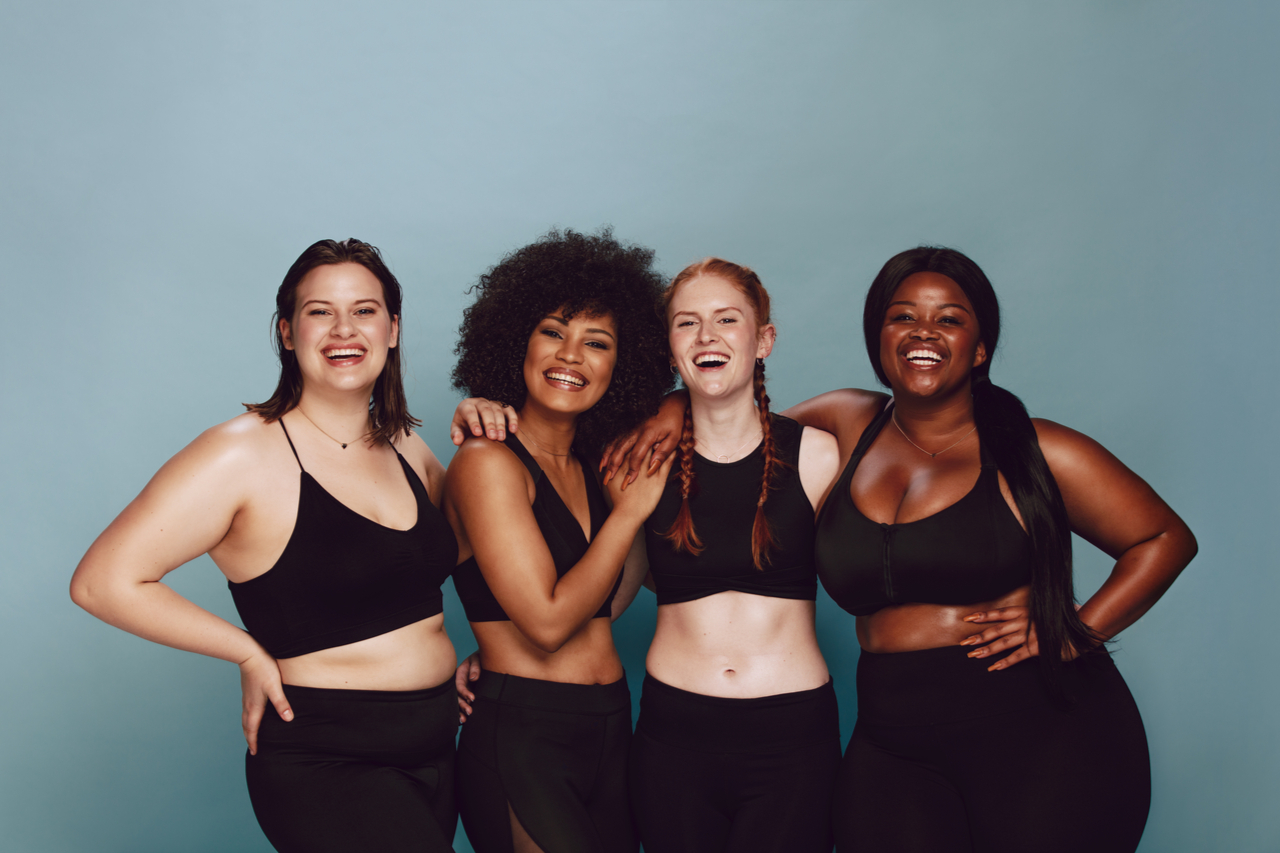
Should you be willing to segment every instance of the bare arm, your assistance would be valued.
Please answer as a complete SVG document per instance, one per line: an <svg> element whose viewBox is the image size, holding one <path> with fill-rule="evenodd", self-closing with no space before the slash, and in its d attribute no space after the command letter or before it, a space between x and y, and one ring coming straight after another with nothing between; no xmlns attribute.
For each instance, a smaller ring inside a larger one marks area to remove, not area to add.
<svg viewBox="0 0 1280 853"><path fill-rule="evenodd" d="M612 603L612 620L616 621L631 603L649 574L645 536L643 527L637 534L624 564L622 581Z"/></svg>
<svg viewBox="0 0 1280 853"><path fill-rule="evenodd" d="M1195 537L1186 525L1151 487L1098 443L1080 433L1050 421L1033 419L1043 452L1064 499L1072 530L1117 561L1104 584L1078 611L1083 622L1107 639L1137 621L1165 592L1198 551ZM983 657L1008 649L1016 650L993 665L990 669L1002 669L1040 653L1033 626L1029 625L1026 607L1010 607L968 615L966 621L999 623L964 641L963 645L987 644L971 653L970 657Z"/></svg>
<svg viewBox="0 0 1280 853"><path fill-rule="evenodd" d="M841 450L846 454L851 452L863 430L889 398L885 394L857 389L841 389L822 394L784 410L782 414L795 420L803 425L832 434L837 438Z"/></svg>
<svg viewBox="0 0 1280 853"><path fill-rule="evenodd" d="M642 478L627 492L610 488L615 506L582 559L562 577L557 577L555 566L533 514L531 485L525 467L506 447L489 441L473 440L463 444L447 472L446 512L462 539L469 542L485 580L516 628L538 648L549 653L556 651L594 615L610 591L644 520L652 511L663 488L669 466Z"/></svg>
<svg viewBox="0 0 1280 853"><path fill-rule="evenodd" d="M1079 611L1082 620L1105 637L1112 637L1141 617L1164 593L1199 550L1194 536L1179 516L1145 482L1099 444L1083 434L1054 423L1038 419L1034 422L1043 452L1062 493L1073 531L1117 560L1107 580Z"/></svg>
<svg viewBox="0 0 1280 853"><path fill-rule="evenodd" d="M166 463L145 488L95 541L78 565L71 582L71 598L91 614L119 628L157 643L238 663L243 674L245 735L251 750L256 752L256 730L267 700L272 702L285 720L291 716L274 659L245 631L186 600L160 581L168 572L215 547L226 535L245 500L246 465L252 465L252 454L225 424L208 431Z"/></svg>
<svg viewBox="0 0 1280 853"><path fill-rule="evenodd" d="M819 509L838 473L840 457L838 442L831 433L809 427L804 427L799 451L798 470L802 486L815 512Z"/></svg>

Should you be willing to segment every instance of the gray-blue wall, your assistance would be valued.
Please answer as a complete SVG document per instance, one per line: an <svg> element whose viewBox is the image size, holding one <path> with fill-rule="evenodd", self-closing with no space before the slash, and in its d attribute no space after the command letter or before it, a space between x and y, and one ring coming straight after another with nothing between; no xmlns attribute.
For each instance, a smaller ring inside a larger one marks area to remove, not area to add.
<svg viewBox="0 0 1280 853"><path fill-rule="evenodd" d="M97 622L69 602L65 586L79 555L164 461L204 428L269 395L275 379L267 332L274 289L293 258L315 238L357 236L380 245L408 291L404 318L410 399L428 442L447 459L451 350L467 285L503 253L556 225L588 229L612 222L618 235L654 247L666 272L713 253L755 266L775 297L780 340L770 367L772 397L782 406L834 387L872 385L857 327L862 292L886 257L922 241L960 247L986 268L1007 306L1007 336L992 373L1034 411L1092 434L1153 483L1199 534L1202 555L1154 611L1122 636L1117 657L1148 722L1155 798L1144 852L1280 850L1278 694L1272 635L1280 588L1274 549L1278 491L1275 270L1280 6L1266 3L1084 2L1049 4L920 2L72 3L9 0L0 15L0 264L4 317L0 609L0 848L11 851L266 851L243 789L237 672L231 665L155 646ZM818 631L842 692L844 733L855 719L853 622L823 598ZM235 618L221 577L205 557L169 576L177 589L211 610ZM640 677L655 605L646 592L617 628L633 684ZM1081 546L1079 587L1087 595L1106 573L1106 560ZM447 623L461 653L472 643L450 588Z"/></svg>

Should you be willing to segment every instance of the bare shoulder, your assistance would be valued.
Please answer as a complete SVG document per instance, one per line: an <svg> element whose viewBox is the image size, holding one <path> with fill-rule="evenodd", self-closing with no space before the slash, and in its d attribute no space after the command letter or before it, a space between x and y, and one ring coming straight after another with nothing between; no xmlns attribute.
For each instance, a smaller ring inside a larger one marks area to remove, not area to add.
<svg viewBox="0 0 1280 853"><path fill-rule="evenodd" d="M400 435L392 444L415 471L426 486L433 502L438 505L444 487L445 475L445 468L428 446L416 432L411 431L406 435Z"/></svg>
<svg viewBox="0 0 1280 853"><path fill-rule="evenodd" d="M171 459L169 464L176 463L183 467L221 471L237 476L243 476L260 468L278 454L279 446L285 442L284 433L276 422L268 423L255 413L245 413L207 429Z"/></svg>
<svg viewBox="0 0 1280 853"><path fill-rule="evenodd" d="M1041 450L1050 469L1057 480L1092 478L1109 475L1123 474L1133 476L1126 466L1097 441L1078 431L1055 422L1039 418L1032 418L1033 423Z"/></svg>
<svg viewBox="0 0 1280 853"><path fill-rule="evenodd" d="M519 458L502 443L484 438L468 437L455 453L446 474L447 491L450 497L461 492L526 482L532 487L532 478Z"/></svg>
<svg viewBox="0 0 1280 853"><path fill-rule="evenodd" d="M806 426L802 430L800 449L800 464L834 465L838 464L839 452L838 441L834 435L826 431Z"/></svg>

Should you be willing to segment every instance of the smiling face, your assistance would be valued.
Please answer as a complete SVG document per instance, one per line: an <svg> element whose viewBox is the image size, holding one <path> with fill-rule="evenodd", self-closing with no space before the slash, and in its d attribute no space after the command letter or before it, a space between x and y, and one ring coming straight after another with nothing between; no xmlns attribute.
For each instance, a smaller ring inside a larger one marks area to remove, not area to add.
<svg viewBox="0 0 1280 853"><path fill-rule="evenodd" d="M949 277L934 272L922 272L907 277L895 292L886 312L880 334L880 353L881 366L894 392L923 397L939 396L968 386L972 369L985 362L987 355L973 307L959 285Z"/></svg>
<svg viewBox="0 0 1280 853"><path fill-rule="evenodd" d="M389 350L398 344L398 319L387 311L382 283L364 266L354 263L320 265L309 272L297 285L295 308L292 319L279 321L284 348L295 352L304 382L304 388L322 386L337 390L368 392L384 368Z"/></svg>
<svg viewBox="0 0 1280 853"><path fill-rule="evenodd" d="M738 393L752 394L755 360L770 355L776 332L771 324L760 326L751 302L739 287L723 277L703 275L681 283L670 298L668 306L669 342L673 361L691 395L709 398L722 398Z"/></svg>
<svg viewBox="0 0 1280 853"><path fill-rule="evenodd" d="M523 375L528 393L524 407L537 406L548 411L563 414L579 414L588 410L604 395L610 383L617 356L617 333L615 321L609 315L589 316L579 313L566 321L562 308L547 314L537 325L528 341L523 367Z"/></svg>

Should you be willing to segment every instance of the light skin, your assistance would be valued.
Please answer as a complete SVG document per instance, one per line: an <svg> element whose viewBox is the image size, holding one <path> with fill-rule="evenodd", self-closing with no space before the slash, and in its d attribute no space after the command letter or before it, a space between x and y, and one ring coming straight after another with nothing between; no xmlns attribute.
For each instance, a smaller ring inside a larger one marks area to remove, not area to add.
<svg viewBox="0 0 1280 853"><path fill-rule="evenodd" d="M170 571L206 552L229 580L238 584L267 572L283 552L295 525L300 485L299 467L279 425L248 413L209 429L167 462L142 491L95 541L76 569L71 584L72 600L100 619L152 641L238 663L243 691L242 725L250 751L256 753L258 728L268 705L287 722L294 718L281 685L384 690L414 690L443 683L457 663L440 614L367 640L283 660L273 659L248 633L179 596L162 581ZM280 320L285 346L296 353L304 382L300 406L282 417L307 471L340 503L381 525L402 530L415 525L417 503L392 448L366 442L370 393L398 337L398 318L388 313L380 281L362 265L339 264L316 267L298 284L295 315ZM444 469L420 438L413 434L397 438L396 445L438 505L443 491Z"/></svg>
<svg viewBox="0 0 1280 853"><path fill-rule="evenodd" d="M471 623L483 667L492 671L564 683L607 684L622 678L622 668L612 641L609 617L594 618L626 562L639 529L659 498L670 465L661 467L623 492L620 482L609 491L613 509L581 560L560 578L532 511L537 484L522 462L506 446L487 441L467 441L459 449L448 471L444 510L458 535L462 559L474 554L485 580L511 621ZM565 316L558 308L543 318L530 336L522 369L528 393L520 412L520 438L588 537L590 525L585 476L590 476L570 453L578 416L592 407L608 389L617 355L617 330L612 317ZM462 703L474 697L464 690Z"/></svg>
<svg viewBox="0 0 1280 853"><path fill-rule="evenodd" d="M688 602L661 605L646 667L653 676L670 685L706 695L745 698L818 688L830 678L814 633L814 603L727 591ZM720 277L702 276L683 283L672 296L667 318L672 361L690 392L699 454L731 461L750 455L760 442L760 416L755 404L753 380L756 359L769 357L777 334L773 325L758 323L753 305L736 285ZM807 428L802 437L799 462L800 483L816 509L838 470L838 448L832 435ZM464 400L455 416L455 430L490 433L502 424L502 413L484 400ZM633 553L632 564L640 563L639 577L647 572L642 549L644 537L637 537L638 553ZM475 669L464 664L459 676L460 689L465 690L464 676L474 680ZM610 488L624 488L620 477L611 481Z"/></svg>
<svg viewBox="0 0 1280 853"><path fill-rule="evenodd" d="M971 304L955 281L932 272L906 278L895 294L881 330L881 361L893 392L897 425L883 430L861 462L850 485L850 496L860 511L874 522L903 523L933 515L960 500L976 483L980 467L979 444L973 429L971 371L988 357ZM1078 611L1082 622L1107 639L1137 620L1159 598L1195 554L1196 540L1184 523L1145 482L1089 437L1047 420L1033 419L1040 447L1063 496L1072 530L1117 561L1106 582ZM1010 651L989 667L1000 670L1040 654L1040 648L1026 608L1029 589L1023 586L996 600L951 606L916 603L888 607L856 621L860 643L868 651L890 653L958 645L974 646L969 656L986 659ZM842 469L866 426L888 401L886 395L853 389L827 393L787 410L785 414L836 435ZM664 402L663 412L632 443L619 444L606 462L610 472L631 473L673 451L683 399ZM1014 514L1019 517L1003 475L999 487ZM641 460L635 448L658 448Z"/></svg>

